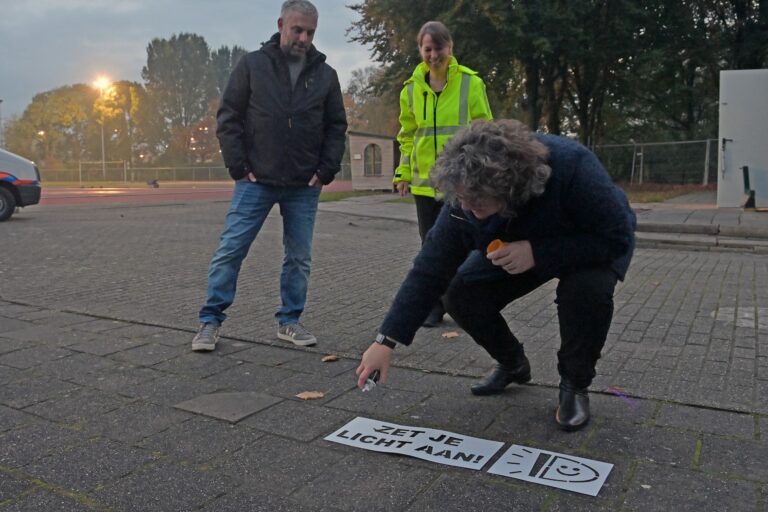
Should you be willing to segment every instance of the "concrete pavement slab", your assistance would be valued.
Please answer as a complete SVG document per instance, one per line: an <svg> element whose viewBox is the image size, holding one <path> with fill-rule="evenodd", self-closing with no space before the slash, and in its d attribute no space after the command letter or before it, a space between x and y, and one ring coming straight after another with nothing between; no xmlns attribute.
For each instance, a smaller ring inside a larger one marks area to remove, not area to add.
<svg viewBox="0 0 768 512"><path fill-rule="evenodd" d="M16 501L10 503L3 508L10 512L21 512L40 511L47 510L61 512L91 512L99 510L98 506L90 501L82 501L76 497L56 493L50 490L38 488L30 494L23 496Z"/></svg>
<svg viewBox="0 0 768 512"><path fill-rule="evenodd" d="M257 392L219 392L199 396L184 402L174 405L175 408L220 419L231 422L237 422L261 410L269 407L281 401L281 399Z"/></svg>
<svg viewBox="0 0 768 512"><path fill-rule="evenodd" d="M308 401L286 400L253 415L243 420L241 424L269 433L276 435L307 442L327 434L354 418L354 414L344 411L314 405L314 401Z"/></svg>
<svg viewBox="0 0 768 512"><path fill-rule="evenodd" d="M45 422L36 422L31 424L5 432L0 437L0 467L7 468L17 468L24 466L44 457L64 452L74 447L87 443L88 437L82 433L53 424Z"/></svg>
<svg viewBox="0 0 768 512"><path fill-rule="evenodd" d="M90 432L121 442L136 443L149 436L162 431L191 417L189 413L167 407L146 403L132 403L118 409L91 418L84 427Z"/></svg>

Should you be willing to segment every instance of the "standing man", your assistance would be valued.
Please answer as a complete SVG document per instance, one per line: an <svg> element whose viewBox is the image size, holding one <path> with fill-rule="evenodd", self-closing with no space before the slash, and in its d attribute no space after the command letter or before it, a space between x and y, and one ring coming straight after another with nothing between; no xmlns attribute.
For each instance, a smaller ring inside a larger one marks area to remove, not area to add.
<svg viewBox="0 0 768 512"><path fill-rule="evenodd" d="M364 354L357 371L360 388L374 370L379 370L385 383L393 350L400 343L408 345L437 298L444 295L447 311L462 328L498 362L494 372L470 388L473 395L501 394L509 384L529 382L532 370L519 340L514 336L500 311L508 304L557 278L556 301L560 328L561 345L557 355L560 383L559 404L554 419L563 430L578 430L586 425L590 416L587 388L591 383L612 320L614 287L626 274L634 248L635 216L623 192L615 186L596 156L586 148L565 138L531 133L520 122L505 120L493 122L477 121L447 142L435 165L433 179L436 187L445 194L446 202L380 328L379 335ZM506 244L487 253L486 248L496 238Z"/></svg>
<svg viewBox="0 0 768 512"><path fill-rule="evenodd" d="M308 0L288 0L283 3L277 33L258 50L244 56L232 72L217 114L217 134L225 164L236 183L220 242L209 266L207 299L199 314L200 327L192 342L193 351L211 351L215 349L221 324L226 317L224 312L234 300L238 275L243 260L273 206L278 203L283 221L283 244L285 253L280 280L282 306L276 314L278 338L303 346L315 345L317 339L298 322L304 308L310 271L312 236L321 186L331 182L338 171L344 150L347 125L341 90L336 71L325 62L326 57L312 45L318 19L317 8Z"/></svg>

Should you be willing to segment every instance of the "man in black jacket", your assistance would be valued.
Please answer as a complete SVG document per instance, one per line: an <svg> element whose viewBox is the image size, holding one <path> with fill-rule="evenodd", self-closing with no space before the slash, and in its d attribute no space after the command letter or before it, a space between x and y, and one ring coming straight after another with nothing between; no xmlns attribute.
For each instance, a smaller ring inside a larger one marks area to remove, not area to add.
<svg viewBox="0 0 768 512"><path fill-rule="evenodd" d="M285 253L280 282L282 306L276 314L278 338L303 346L315 345L317 339L298 322L304 308L310 271L312 238L319 195L322 186L331 182L338 171L344 150L347 124L340 86L335 70L325 63L325 56L312 45L318 18L316 7L307 0L287 0L282 6L277 33L257 51L245 55L232 72L217 114L217 134L225 164L236 183L223 234L209 267L207 301L199 313L200 327L191 345L194 351L211 351L215 349L220 326L226 317L224 311L234 300L238 274L243 260L273 206L278 203L283 219L283 242Z"/></svg>

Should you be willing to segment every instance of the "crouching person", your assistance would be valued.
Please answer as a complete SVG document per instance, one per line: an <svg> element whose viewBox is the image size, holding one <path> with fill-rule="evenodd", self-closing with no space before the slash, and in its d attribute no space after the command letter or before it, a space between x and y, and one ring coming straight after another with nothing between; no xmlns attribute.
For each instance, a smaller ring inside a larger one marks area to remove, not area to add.
<svg viewBox="0 0 768 512"><path fill-rule="evenodd" d="M635 217L623 192L614 185L596 156L582 145L561 137L531 133L519 122L508 120L476 122L447 142L435 165L434 185L445 194L446 203L389 310L374 343L365 352L357 372L359 388L376 369L385 383L393 352L398 343L409 345L434 303L443 295L449 315L498 362L492 374L470 387L474 395L500 394L510 383L525 383L531 379L531 369L522 344L515 336L500 313L505 306L550 281L557 278L556 302L560 327L561 345L557 354L560 379L559 404L554 419L563 430L577 430L588 423L590 415L587 390L596 374L595 369L612 320L614 286L627 272L634 246ZM497 238L506 244L488 253L486 247Z"/></svg>

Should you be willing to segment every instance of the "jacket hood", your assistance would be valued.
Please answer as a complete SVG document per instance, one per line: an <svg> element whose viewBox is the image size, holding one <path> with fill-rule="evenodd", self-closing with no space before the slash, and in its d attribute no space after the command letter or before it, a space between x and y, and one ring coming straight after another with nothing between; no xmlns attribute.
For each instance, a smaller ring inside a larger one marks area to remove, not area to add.
<svg viewBox="0 0 768 512"><path fill-rule="evenodd" d="M262 44L262 50L273 59L285 58L280 47L280 33L276 32L270 39ZM307 52L306 59L306 65L308 65L319 62L324 62L326 59L326 55L316 49L313 43Z"/></svg>

